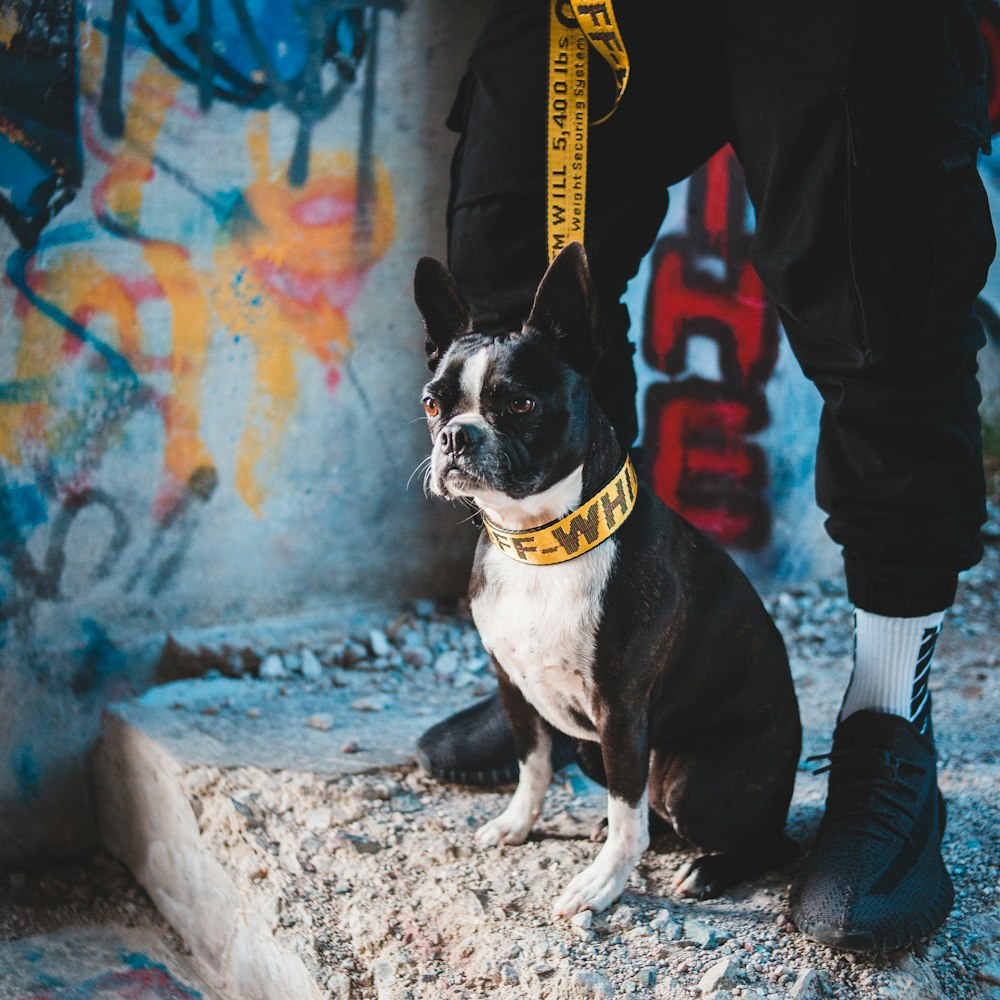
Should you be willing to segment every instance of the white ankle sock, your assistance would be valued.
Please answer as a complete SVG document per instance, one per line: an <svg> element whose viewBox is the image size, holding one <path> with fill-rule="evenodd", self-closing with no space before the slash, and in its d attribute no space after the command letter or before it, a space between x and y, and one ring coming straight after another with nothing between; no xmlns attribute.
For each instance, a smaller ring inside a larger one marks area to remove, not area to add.
<svg viewBox="0 0 1000 1000"><path fill-rule="evenodd" d="M840 722L858 710L869 709L899 715L914 723L920 732L926 731L930 713L928 680L932 656L945 612L941 611L920 617L906 618L882 616L855 609L854 668L839 714Z"/></svg>

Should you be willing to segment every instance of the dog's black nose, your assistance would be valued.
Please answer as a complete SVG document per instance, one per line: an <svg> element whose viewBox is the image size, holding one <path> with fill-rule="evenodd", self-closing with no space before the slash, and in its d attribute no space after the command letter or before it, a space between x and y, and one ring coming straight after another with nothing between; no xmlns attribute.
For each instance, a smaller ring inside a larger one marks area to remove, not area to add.
<svg viewBox="0 0 1000 1000"><path fill-rule="evenodd" d="M445 454L456 456L471 451L477 443L480 433L473 425L460 423L451 423L442 429L439 434L439 444Z"/></svg>

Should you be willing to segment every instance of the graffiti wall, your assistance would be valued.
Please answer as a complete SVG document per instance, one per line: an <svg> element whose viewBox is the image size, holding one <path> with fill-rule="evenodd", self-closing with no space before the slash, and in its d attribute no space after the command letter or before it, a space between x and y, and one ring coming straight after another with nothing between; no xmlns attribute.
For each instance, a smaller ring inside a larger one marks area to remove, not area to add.
<svg viewBox="0 0 1000 1000"><path fill-rule="evenodd" d="M461 594L475 532L464 514L424 499L416 469L428 447L415 401L425 374L421 334L411 296L413 262L424 253L444 257L444 209L452 140L442 127L463 63L489 2L411 5L409 0L87 0L5 0L0 9L0 859L78 849L93 837L83 763L104 704L148 684L151 664L171 633L289 615L322 614L355 601ZM812 497L819 398L801 376L748 256L753 223L739 166L726 149L675 190L660 237L630 288L647 474L665 500L724 544L765 591L840 571ZM999 451L1000 275L980 303L991 342L982 359L988 442ZM1000 168L985 160L981 167L1000 216ZM1000 33L989 24L985 36L1000 65Z"/></svg>
<svg viewBox="0 0 1000 1000"><path fill-rule="evenodd" d="M477 25L475 4L463 20L443 4L416 12L401 0L273 2L269 0L94 0L78 7L55 0L9 0L0 14L0 736L0 827L7 850L38 827L38 818L84 796L79 770L102 704L144 685L146 660L136 653L175 630L326 611L346 602L455 594L464 586L474 532L455 531L455 512L426 500L414 470L427 450L416 407L425 372L420 324L411 295L413 262L423 253L442 255L449 148L441 142L442 123ZM45 823L57 840L68 824Z"/></svg>
<svg viewBox="0 0 1000 1000"><path fill-rule="evenodd" d="M814 499L813 478L820 398L790 355L776 312L749 260L753 221L741 168L728 146L671 192L671 205L656 244L629 290L631 316L641 318L633 326L640 399L640 434L646 474L661 497L693 523L722 543L761 588L770 591L818 576L840 573L840 555L826 536Z"/></svg>

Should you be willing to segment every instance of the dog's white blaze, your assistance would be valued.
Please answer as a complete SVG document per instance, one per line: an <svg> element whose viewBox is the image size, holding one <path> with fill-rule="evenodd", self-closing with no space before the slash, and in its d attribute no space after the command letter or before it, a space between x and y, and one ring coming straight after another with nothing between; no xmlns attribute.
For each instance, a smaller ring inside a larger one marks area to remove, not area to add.
<svg viewBox="0 0 1000 1000"><path fill-rule="evenodd" d="M550 724L573 737L595 740L596 733L580 725L570 709L583 713L596 726L599 722L599 704L595 696L592 673L603 598L617 548L617 540L612 536L594 549L566 562L543 566L518 563L491 546L482 559L483 583L472 603L472 614L484 643L531 704ZM504 508L487 508L487 515L505 527L526 527L541 510L551 519L566 514L579 504L583 470L579 469L549 490L523 501L507 500ZM527 518L527 523L512 523Z"/></svg>
<svg viewBox="0 0 1000 1000"><path fill-rule="evenodd" d="M495 350L492 345L486 345L475 352L463 362L459 380L459 387L461 394L457 415L449 421L448 426L454 428L463 425L476 427L488 434L492 431L482 414L481 399L488 363ZM429 482L432 492L445 498L469 495L462 491L450 489L447 473L452 458L436 445L432 451Z"/></svg>
<svg viewBox="0 0 1000 1000"><path fill-rule="evenodd" d="M566 890L557 900L554 909L556 915L569 915L588 909L600 912L621 896L629 875L649 844L648 821L648 791L644 791L640 801L634 806L614 796L608 797L608 836L597 857L589 866L573 878Z"/></svg>
<svg viewBox="0 0 1000 1000"><path fill-rule="evenodd" d="M463 363L460 379L460 387L464 403L476 412L480 412L480 402L487 366L493 351L492 345L486 345L476 352Z"/></svg>

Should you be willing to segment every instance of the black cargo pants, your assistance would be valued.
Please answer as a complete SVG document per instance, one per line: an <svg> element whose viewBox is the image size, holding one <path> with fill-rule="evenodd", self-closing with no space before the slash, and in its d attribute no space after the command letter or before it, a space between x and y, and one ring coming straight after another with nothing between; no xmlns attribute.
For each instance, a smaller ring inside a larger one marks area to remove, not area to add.
<svg viewBox="0 0 1000 1000"><path fill-rule="evenodd" d="M829 534L843 549L849 596L856 605L877 614L914 616L951 605L959 572L980 560L985 501L976 356L984 337L972 310L995 252L993 225L975 159L989 144L984 51L978 28L982 5L972 0L727 0L715 3L615 0L614 5L633 70L628 90L615 116L590 130L585 241L613 344L597 377L598 396L625 444L632 444L637 429L629 318L620 298L656 237L668 205L668 186L685 178L724 144L730 142L743 168L756 219L751 258L777 308L794 354L824 400L816 466L816 491ZM460 134L454 155L448 216L449 262L484 329L520 328L545 265L545 89L548 0L497 0L474 49L448 124ZM597 115L611 105L611 73L591 54L591 105Z"/></svg>

